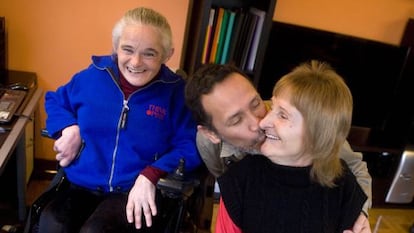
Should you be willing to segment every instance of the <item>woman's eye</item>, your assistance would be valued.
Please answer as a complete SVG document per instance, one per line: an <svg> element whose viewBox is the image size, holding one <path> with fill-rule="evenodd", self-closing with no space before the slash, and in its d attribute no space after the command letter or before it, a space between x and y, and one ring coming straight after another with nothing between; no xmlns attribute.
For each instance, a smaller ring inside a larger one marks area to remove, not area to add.
<svg viewBox="0 0 414 233"><path fill-rule="evenodd" d="M156 56L156 54L154 53L143 53L143 56L147 58L151 58Z"/></svg>
<svg viewBox="0 0 414 233"><path fill-rule="evenodd" d="M128 48L123 48L123 51L129 54L132 54L133 52L133 50Z"/></svg>
<svg viewBox="0 0 414 233"><path fill-rule="evenodd" d="M278 113L279 118L284 119L288 119L288 117L285 113L281 112Z"/></svg>

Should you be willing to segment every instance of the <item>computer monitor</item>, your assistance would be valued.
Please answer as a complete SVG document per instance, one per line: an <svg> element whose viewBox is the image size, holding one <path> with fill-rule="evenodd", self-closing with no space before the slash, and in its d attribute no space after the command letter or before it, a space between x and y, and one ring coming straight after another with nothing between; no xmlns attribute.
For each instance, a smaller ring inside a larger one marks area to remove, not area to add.
<svg viewBox="0 0 414 233"><path fill-rule="evenodd" d="M407 203L412 203L414 196L414 146L409 144L404 151L401 157L398 168L395 173L393 180L386 196L385 203L396 203L400 204Z"/></svg>

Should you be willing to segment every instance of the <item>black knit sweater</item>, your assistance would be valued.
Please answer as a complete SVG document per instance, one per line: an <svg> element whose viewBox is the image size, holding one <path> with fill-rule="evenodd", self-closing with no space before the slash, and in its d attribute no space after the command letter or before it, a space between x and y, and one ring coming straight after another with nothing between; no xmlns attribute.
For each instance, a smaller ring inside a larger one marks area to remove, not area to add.
<svg viewBox="0 0 414 233"><path fill-rule="evenodd" d="M260 155L249 156L235 164L222 176L218 180L222 197L227 210L234 223L247 233L285 232L290 233L328 233L341 232L346 229L351 229L358 216L367 197L359 186L354 176L343 161L344 175L336 181L337 187L333 188L327 188L310 181L310 167L291 167L278 165L273 163L265 157Z"/></svg>

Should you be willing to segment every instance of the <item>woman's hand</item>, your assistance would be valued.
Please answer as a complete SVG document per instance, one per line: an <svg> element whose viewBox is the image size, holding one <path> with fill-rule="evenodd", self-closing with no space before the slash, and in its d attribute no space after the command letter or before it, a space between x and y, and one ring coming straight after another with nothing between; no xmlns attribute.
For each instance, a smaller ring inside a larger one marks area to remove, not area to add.
<svg viewBox="0 0 414 233"><path fill-rule="evenodd" d="M369 221L365 214L363 213L362 212L354 224L352 230L346 230L342 233L371 233L371 231Z"/></svg>
<svg viewBox="0 0 414 233"><path fill-rule="evenodd" d="M131 223L135 222L135 226L138 230L142 228L142 215L144 215L145 219L146 226L148 227L152 226L152 216L155 216L157 213L157 208L155 202L155 196L156 188L154 184L148 179L144 175L139 175L137 179L128 196L128 199L126 207L126 213L128 222Z"/></svg>
<svg viewBox="0 0 414 233"><path fill-rule="evenodd" d="M81 148L82 143L80 134L80 130L78 125L72 125L62 130L62 135L55 141L53 149L57 153L56 156L56 160L59 161L59 165L63 167L65 167L69 165L77 156L78 155Z"/></svg>

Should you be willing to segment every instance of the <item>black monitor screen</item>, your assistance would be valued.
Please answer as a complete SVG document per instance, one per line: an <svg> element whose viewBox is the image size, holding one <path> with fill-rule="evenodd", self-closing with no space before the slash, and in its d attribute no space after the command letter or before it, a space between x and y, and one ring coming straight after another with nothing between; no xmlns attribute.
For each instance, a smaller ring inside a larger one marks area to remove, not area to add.
<svg viewBox="0 0 414 233"><path fill-rule="evenodd" d="M401 130L407 130L407 122L401 122L390 122L395 118L394 114L399 113L404 107L399 98L399 91L403 77L402 73L404 69L408 52L408 48L383 43L325 31L277 22L273 22L269 43L258 88L263 98L270 98L274 84L281 76L287 73L294 67L303 62L314 59L328 62L345 80L353 94L354 104L353 125L370 128L373 132L378 132L382 144L402 144L401 139L397 142L392 142L388 139L395 137L388 132L396 133Z"/></svg>

